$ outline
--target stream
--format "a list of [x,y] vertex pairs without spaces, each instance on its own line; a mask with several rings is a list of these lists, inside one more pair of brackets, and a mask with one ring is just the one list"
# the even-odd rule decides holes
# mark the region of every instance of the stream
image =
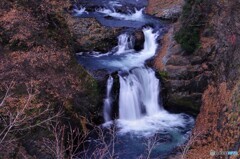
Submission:
[[[134,0],[130,1],[124,0],[118,0],[114,1],[106,0],[83,0],[74,8],[74,15],[78,18],[85,18],[92,17],[97,19],[100,24],[109,27],[123,27],[123,32],[118,37],[118,45],[105,53],[95,52],[83,52],[77,53],[77,57],[80,64],[89,71],[105,70],[108,74],[108,78],[106,82],[106,93],[103,106],[103,115],[105,122],[98,127],[102,135],[94,135],[88,138],[88,150],[78,156],[81,158],[118,158],[122,159],[151,158],[156,158],[161,159],[166,158],[170,155],[176,153],[176,148],[186,142],[194,125],[194,119],[190,116],[184,113],[178,114],[172,114],[166,111],[161,103],[161,85],[160,81],[156,76],[154,69],[147,65],[148,61],[153,59],[156,53],[159,48],[158,41],[163,34],[164,24],[155,17],[145,14],[144,10],[147,4],[146,0]],[[134,50],[135,38],[129,28],[133,30],[142,30],[144,37],[143,49],[139,51]],[[117,117],[113,116],[114,94],[113,88],[114,82],[118,81],[120,86],[119,90],[117,103],[118,113]],[[117,73],[117,79],[113,77],[112,73]]]

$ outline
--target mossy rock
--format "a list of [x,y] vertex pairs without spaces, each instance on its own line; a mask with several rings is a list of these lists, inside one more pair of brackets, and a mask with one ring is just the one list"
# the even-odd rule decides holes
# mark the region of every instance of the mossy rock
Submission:
[[158,71],[158,75],[159,75],[161,79],[166,80],[167,80],[169,76],[167,71]]
[[[205,0],[185,0],[185,4],[183,8],[181,19],[182,26],[175,34],[175,39],[181,46],[186,52],[190,54],[196,51],[201,46],[200,41],[200,36],[201,30],[203,30],[206,24],[206,19],[208,15],[209,10],[211,10],[211,2],[209,2]],[[202,6],[207,6],[203,8]]]
[[182,28],[176,33],[174,39],[175,37],[175,39],[181,46],[185,51],[189,53],[193,53],[198,47],[199,49],[201,45],[200,42],[200,30],[197,28],[191,27],[187,27],[189,28]]
[[201,103],[201,95],[193,95],[195,94],[190,95],[172,94],[168,97],[168,98],[166,102],[165,101],[165,106],[168,111],[175,113],[180,113],[184,112],[191,115],[196,116],[197,116],[200,111]]

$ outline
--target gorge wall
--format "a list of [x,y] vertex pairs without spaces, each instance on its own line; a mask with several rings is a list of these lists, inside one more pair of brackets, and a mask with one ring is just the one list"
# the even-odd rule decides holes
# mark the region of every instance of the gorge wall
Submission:
[[[75,53],[80,50],[90,50],[102,48],[110,48],[113,46],[107,42],[115,40],[110,39],[116,36],[117,30],[107,29],[101,26],[93,19],[78,20],[71,17],[69,9],[72,5],[70,1],[26,0],[15,1],[3,0],[0,3],[0,93],[1,100],[0,118],[0,138],[6,140],[1,140],[0,153],[0,158],[14,158],[14,156],[20,158],[54,158],[54,154],[44,145],[44,141],[54,141],[52,128],[51,124],[61,123],[61,127],[65,129],[69,128],[69,125],[80,127],[87,120],[101,122],[93,117],[99,117],[101,113],[101,107],[97,107],[100,101],[98,83],[76,62]],[[7,130],[12,122],[11,117],[19,117],[11,128],[10,134]],[[6,130],[6,139],[3,135]],[[57,146],[51,145],[53,149]],[[57,115],[61,113],[61,117]]]
[[[155,66],[163,80],[166,92],[165,97],[165,104],[168,109],[174,111],[176,107],[182,110],[189,111],[193,114],[200,112],[197,118],[192,138],[193,142],[185,158],[191,159],[210,158],[220,158],[225,156],[211,156],[210,153],[211,150],[218,152],[225,151],[239,151],[240,124],[239,92],[239,30],[238,30],[240,22],[238,15],[240,11],[239,5],[239,1],[235,0],[231,1],[197,1],[191,0],[179,3],[181,1],[171,2],[168,6],[161,5],[164,1],[150,0],[150,4],[148,9],[149,13],[158,15],[160,18],[164,18],[169,11],[169,8],[172,8],[172,12],[182,4],[183,10],[178,15],[182,14],[177,21],[171,25],[168,32],[162,40],[162,48],[155,60]],[[196,45],[193,50],[188,45],[192,46]],[[175,15],[172,19],[169,14],[170,20],[175,19]],[[177,155],[175,158],[181,157]],[[178,35],[181,35],[179,40]]]

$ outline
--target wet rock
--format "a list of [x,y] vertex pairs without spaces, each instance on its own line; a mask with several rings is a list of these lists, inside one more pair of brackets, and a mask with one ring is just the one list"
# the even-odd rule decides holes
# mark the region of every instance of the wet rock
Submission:
[[139,30],[134,33],[135,40],[135,44],[134,48],[137,52],[138,51],[143,49],[144,41],[144,35],[142,31]]

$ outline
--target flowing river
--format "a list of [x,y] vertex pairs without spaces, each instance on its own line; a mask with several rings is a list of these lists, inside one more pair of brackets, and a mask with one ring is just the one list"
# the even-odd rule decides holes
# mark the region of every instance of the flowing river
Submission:
[[[154,58],[158,48],[158,39],[163,33],[164,26],[159,20],[144,13],[144,8],[148,3],[143,0],[128,1],[124,0],[111,1],[107,0],[101,0],[95,1],[91,0],[85,1],[83,0],[79,6],[74,9],[74,15],[79,18],[94,17],[103,25],[110,27],[122,27],[134,29],[141,29],[144,36],[144,40],[143,49],[139,51],[134,50],[134,35],[127,30],[117,37],[118,39],[118,45],[110,50],[106,53],[95,52],[81,53],[77,53],[79,63],[85,67],[88,71],[105,70],[108,74],[108,78],[106,82],[106,94],[103,107],[103,114],[105,122],[100,127],[101,131],[106,137],[104,142],[108,145],[112,153],[109,152],[103,155],[103,158],[117,158],[124,159],[147,158],[165,158],[171,154],[174,154],[177,146],[184,144],[187,140],[194,123],[194,119],[190,116],[186,114],[172,114],[166,111],[161,103],[161,85],[159,79],[155,76],[155,71],[145,63]],[[102,144],[97,137],[92,137],[88,139],[90,149],[83,158],[93,158],[93,154],[100,158],[102,154],[96,152],[98,146]],[[118,81],[120,86],[118,93],[118,99],[117,103],[118,113],[117,117],[113,116],[114,112],[113,89],[114,81]],[[95,8],[95,11],[88,11],[88,7]],[[118,75],[117,79],[111,75],[116,72]],[[123,11],[118,12],[119,8]]]

